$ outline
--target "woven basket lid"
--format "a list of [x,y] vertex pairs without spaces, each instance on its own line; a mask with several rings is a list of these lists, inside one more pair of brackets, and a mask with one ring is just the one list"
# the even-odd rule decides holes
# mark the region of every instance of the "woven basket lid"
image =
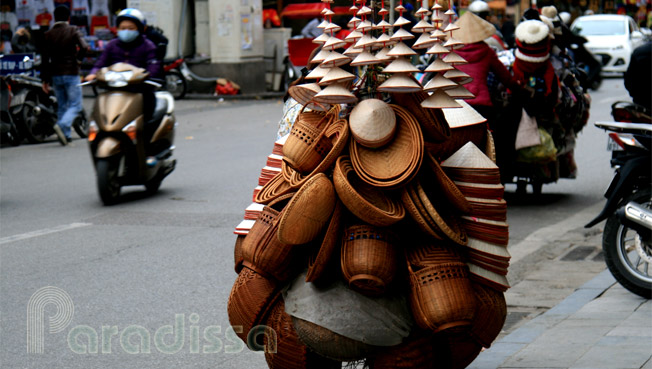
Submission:
[[434,38],[442,40],[447,36],[442,30],[438,29],[435,29],[431,34],[431,38]]
[[341,219],[342,209],[342,205],[340,201],[336,200],[336,204],[328,226],[321,244],[317,250],[316,254],[309,258],[309,263],[305,281],[308,282],[314,282],[322,277],[331,259],[340,239],[340,233],[342,224]]
[[377,99],[368,99],[359,102],[352,110],[349,117],[349,123],[351,132],[356,139],[361,139],[357,142],[365,142],[364,146],[373,148],[378,147],[390,140],[396,129],[396,116],[393,110],[388,104],[381,100]]
[[460,48],[464,46],[464,43],[451,37],[449,37],[447,41],[444,44],[445,47],[448,47],[452,49],[456,49]]
[[333,67],[335,68],[330,68],[328,72],[318,83],[320,86],[324,86],[329,85],[334,83],[338,83],[352,81],[356,76],[338,67]]
[[382,62],[386,62],[390,61],[394,59],[394,57],[388,55],[389,51],[391,50],[388,46],[385,47],[375,54],[376,58],[380,60]]
[[450,53],[446,55],[442,60],[446,62],[454,65],[459,64],[467,64],[468,62],[463,58],[456,53],[454,52],[450,52]]
[[388,53],[389,56],[410,56],[415,55],[418,53],[401,41],[396,44]]
[[437,91],[432,92],[434,93],[421,103],[421,106],[425,108],[459,108],[462,106],[450,97],[442,90],[435,90]]
[[354,103],[358,100],[346,87],[339,83],[335,83],[330,85],[325,88],[320,92],[315,95],[314,101],[321,103],[334,104],[343,104]]
[[470,91],[461,85],[457,85],[457,86],[451,89],[445,90],[447,94],[453,98],[458,99],[471,99],[475,97]]
[[312,79],[320,79],[324,77],[329,70],[329,68],[324,68],[320,66],[317,66],[304,78],[309,80]]
[[366,51],[364,51],[359,54],[356,57],[350,64],[352,66],[356,66],[379,64],[382,61],[372,54]]
[[450,49],[447,48],[442,45],[440,44],[442,43],[436,42],[428,51],[427,49],[426,54],[446,54],[450,52]]
[[420,20],[416,25],[414,25],[411,31],[413,32],[422,33],[429,32],[435,29],[433,25],[428,22],[424,20]]
[[353,45],[352,45],[344,51],[343,54],[352,58],[361,53],[364,50],[361,48],[357,48]]
[[334,23],[330,23],[323,29],[326,31],[331,33],[331,34],[339,32],[342,28],[342,27]]
[[321,232],[328,223],[335,207],[336,197],[332,182],[322,173],[318,173],[309,179],[297,192],[287,205],[283,212],[280,219],[277,237],[280,242],[289,245],[298,245],[305,244],[313,240]]
[[323,34],[315,38],[312,42],[318,44],[324,44],[330,37],[328,34],[324,33]]
[[467,12],[458,19],[456,23],[460,28],[452,33],[453,37],[467,44],[483,41],[485,39],[492,36],[496,33],[496,28],[489,22],[483,19],[471,12]]
[[391,40],[396,41],[401,41],[415,38],[415,36],[409,32],[401,28],[393,34],[390,38]]
[[409,25],[411,22],[405,18],[401,16],[395,20],[393,24],[394,27],[401,27],[407,25]]
[[468,142],[446,160],[442,162],[441,166],[445,168],[447,167],[458,168],[498,168],[494,162],[490,159],[472,142]]
[[386,92],[409,93],[418,92],[422,90],[422,88],[418,82],[410,75],[406,73],[397,73],[388,79],[380,85],[377,89],[382,92]]
[[348,34],[344,40],[344,41],[349,42],[355,42],[361,38],[362,38],[363,34],[355,30]]
[[331,51],[325,59],[321,62],[320,66],[326,68],[330,68],[337,67],[348,64],[352,59],[349,57],[334,51]]
[[355,28],[361,23],[361,19],[355,16],[351,18],[347,24],[347,27],[351,28]]
[[469,75],[464,72],[457,69],[453,69],[448,71],[446,71],[443,76],[451,80],[452,80],[461,85],[469,83],[474,79]]
[[451,65],[445,62],[439,58],[436,58],[434,62],[429,65],[425,70],[427,72],[443,72],[454,69]]
[[370,34],[366,34],[356,42],[355,47],[358,48],[366,48],[374,46],[377,42],[377,41],[374,37],[369,35]]
[[[408,73],[419,72],[419,69],[415,66],[409,61],[406,58],[400,57],[395,60],[391,62],[388,66],[384,68],[383,73]],[[392,56],[389,54],[388,52],[388,56]]]
[[418,39],[413,45],[413,49],[425,49],[429,48],[434,45],[437,41],[431,38],[430,37],[428,33],[422,33],[420,37]]
[[367,20],[363,20],[360,24],[359,23],[355,30],[359,31],[364,33],[372,30],[373,28],[373,23]]
[[444,89],[442,90],[453,88],[459,85],[456,83],[444,77],[439,73],[438,73],[422,88],[426,91],[432,91],[438,89]]
[[391,28],[392,26],[391,24],[383,19],[374,26],[374,29],[384,30],[385,29]]

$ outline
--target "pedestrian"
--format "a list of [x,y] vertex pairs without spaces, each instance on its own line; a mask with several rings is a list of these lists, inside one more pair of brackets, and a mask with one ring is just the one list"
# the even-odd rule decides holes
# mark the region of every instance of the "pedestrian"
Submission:
[[88,45],[84,40],[82,35],[76,27],[69,25],[70,11],[66,6],[58,6],[54,12],[55,23],[50,31],[45,33],[43,47],[41,77],[43,81],[43,90],[48,94],[53,85],[58,104],[58,119],[57,123],[66,137],[67,142],[71,142],[71,126],[74,119],[82,110],[82,92],[80,84],[80,60],[88,49]]
[[[102,53],[85,79],[90,82],[96,78],[96,74],[101,68],[110,66],[116,63],[122,62],[145,69],[149,72],[149,78],[160,78],[162,74],[162,66],[157,54],[157,46],[143,35],[146,21],[144,15],[138,9],[128,8],[120,12],[116,20],[118,31],[118,38],[107,43]],[[143,94],[143,111],[146,124],[146,134],[150,133],[147,124],[152,117],[156,102],[153,87],[145,84],[134,87],[133,91]]]

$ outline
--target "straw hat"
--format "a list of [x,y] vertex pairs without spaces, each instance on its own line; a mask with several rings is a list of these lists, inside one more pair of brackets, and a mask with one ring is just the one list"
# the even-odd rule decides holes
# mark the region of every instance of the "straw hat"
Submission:
[[344,47],[347,43],[337,37],[331,36],[330,36],[323,46],[325,48],[335,49]]
[[329,23],[325,28],[324,26],[324,30],[331,33],[332,34],[339,32],[342,28],[338,25],[334,23]]
[[445,38],[446,38],[447,34],[442,31],[443,30],[437,29],[431,33],[431,38],[436,38],[441,40]]
[[329,68],[324,68],[320,66],[317,66],[304,78],[309,80],[312,79],[320,79],[324,77],[329,70]]
[[389,51],[387,55],[392,56],[407,56],[416,55],[417,53],[404,43],[402,41],[400,42],[399,42]]
[[355,30],[362,32],[367,32],[373,29],[373,23],[367,20],[363,21],[359,24],[358,25]]
[[291,86],[288,91],[291,97],[295,99],[300,105],[307,105],[307,107],[313,110],[323,111],[329,109],[328,105],[325,107],[313,104],[310,103],[314,97],[317,93],[321,91],[321,87],[316,83],[308,83],[304,84]]
[[444,46],[449,48],[456,49],[463,47],[465,44],[462,42],[454,38],[450,37],[449,37],[447,41],[444,44]]
[[434,62],[429,65],[425,70],[427,72],[443,72],[455,69],[451,65],[445,62],[439,58],[436,58]]
[[355,42],[361,38],[362,38],[363,34],[360,32],[355,30],[350,33],[346,37],[344,40],[344,41],[349,42]]
[[372,47],[373,46],[377,43],[377,40],[373,37],[367,34],[366,34],[356,42],[355,47],[358,48]]
[[474,80],[471,76],[460,70],[456,69],[452,69],[452,70],[447,71],[444,73],[444,77],[454,81],[459,84],[463,85],[469,83]]
[[377,89],[378,91],[385,92],[410,93],[422,91],[422,88],[416,80],[408,73],[397,73],[387,80],[380,85]]
[[438,42],[434,39],[430,38],[430,35],[427,33],[422,33],[418,40],[414,43],[413,48],[416,49],[424,49],[429,48]]
[[361,53],[364,50],[361,48],[356,48],[355,45],[352,45],[343,52],[343,54],[347,56],[352,57]]
[[466,99],[473,98],[476,96],[467,89],[461,85],[457,85],[456,87],[449,89],[446,90],[446,93],[453,98],[458,99]]
[[379,30],[388,29],[392,27],[392,25],[391,24],[383,19],[384,20],[382,20],[376,24],[375,23],[374,29],[381,29]]
[[471,142],[468,142],[454,154],[443,162],[441,164],[442,167],[466,168],[498,168],[495,163],[484,154],[476,145]]
[[450,89],[455,87],[459,85],[458,84],[444,77],[438,73],[424,86],[424,91],[430,91],[438,89],[443,89],[441,90]]
[[453,37],[467,44],[479,42],[495,34],[497,29],[490,23],[476,15],[472,12],[468,11],[461,16],[455,24],[460,28],[452,33]]
[[330,85],[314,96],[314,101],[321,103],[336,104],[341,104],[354,103],[357,101],[357,97],[350,92],[348,88],[339,83],[335,83]]
[[[461,105],[461,108],[449,109],[442,109],[446,120],[451,128],[457,128],[486,122],[486,118],[481,115],[472,107],[466,102],[458,98],[457,103]],[[454,89],[444,91],[448,93],[455,90]],[[458,88],[463,88],[462,86],[458,86]]]
[[450,49],[447,48],[442,45],[440,44],[442,43],[436,42],[428,51],[427,49],[426,54],[446,54],[450,52]]
[[418,23],[413,26],[412,31],[413,32],[422,33],[429,32],[435,29],[435,27],[431,24],[424,20],[420,20]]
[[375,148],[382,146],[387,143],[392,139],[396,129],[396,116],[393,110],[388,104],[381,100],[377,99],[368,99],[359,102],[351,112],[349,118],[349,123],[352,135],[356,141],[366,147]]
[[351,18],[347,24],[347,27],[354,28],[355,28],[361,23],[361,19],[355,16]]
[[462,106],[442,90],[436,90],[434,93],[421,103],[421,106],[425,108],[458,108]]
[[315,43],[319,44],[323,44],[331,37],[327,34],[325,33],[315,38],[312,42]]
[[351,58],[334,51],[331,51],[321,63],[320,66],[327,68],[338,67],[347,64],[351,61]]
[[[383,73],[408,73],[419,72],[419,69],[415,66],[409,61],[406,58],[400,57],[390,63],[387,67],[384,68]],[[387,56],[391,56],[389,52]]]
[[397,31],[391,36],[391,40],[396,41],[401,41],[415,38],[415,36],[409,32],[401,28]]
[[454,52],[450,52],[449,54],[445,56],[442,60],[445,62],[455,65],[456,64],[467,64],[468,62],[463,58],[461,56]]
[[382,61],[372,54],[366,51],[362,51],[364,52],[359,53],[356,57],[350,64],[352,66],[356,66],[379,64]]
[[393,25],[393,26],[397,27],[401,27],[410,24],[411,22],[405,18],[401,16],[397,19],[396,19]]
[[352,81],[356,76],[338,67],[334,67],[329,69],[329,70],[326,74],[318,83],[320,86],[329,85],[334,83],[338,83]]

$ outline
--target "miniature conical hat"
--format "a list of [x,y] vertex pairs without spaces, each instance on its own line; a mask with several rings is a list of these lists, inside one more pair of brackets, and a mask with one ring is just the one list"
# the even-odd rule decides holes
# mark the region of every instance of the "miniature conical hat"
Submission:
[[419,72],[419,69],[413,65],[406,58],[400,57],[390,63],[387,67],[384,68],[383,72],[388,73],[408,73]]
[[364,7],[360,8],[357,14],[358,15],[367,15],[372,13],[372,11],[369,7],[365,6],[362,6]]
[[406,11],[406,8],[401,4],[400,4],[393,9],[397,12],[402,12]]
[[436,58],[434,62],[429,65],[425,70],[427,72],[443,72],[454,69],[453,67],[439,58]]
[[312,42],[315,43],[319,44],[323,44],[332,36],[329,36],[329,35],[325,33],[315,38]]
[[313,100],[317,102],[323,103],[334,104],[344,104],[355,103],[358,99],[345,87],[339,83],[335,83],[328,86],[318,93],[315,96]]
[[391,40],[396,41],[401,41],[415,38],[415,36],[409,32],[403,29],[399,29],[398,31],[394,32],[394,33],[390,38]]
[[385,47],[375,54],[376,58],[380,60],[382,62],[390,61],[394,59],[394,57],[387,55],[391,50],[389,47]]
[[446,34],[442,31],[439,29],[437,29],[432,32],[430,37],[432,38],[436,38],[441,40],[442,39],[446,37]]
[[443,9],[443,6],[442,6],[436,2],[435,3],[432,7],[431,9],[434,10],[439,10]]
[[361,48],[357,48],[353,45],[352,45],[343,52],[343,54],[352,58],[361,53],[364,50]]
[[444,14],[447,15],[452,16],[457,14],[453,11],[453,10],[449,8]]
[[347,27],[354,28],[358,26],[361,22],[361,19],[356,17],[352,17],[347,24]]
[[459,108],[462,106],[450,97],[442,90],[436,90],[433,94],[421,102],[421,106],[425,108]]
[[360,9],[354,4],[355,5],[352,5],[349,9],[349,11],[355,14],[356,11]]
[[412,93],[418,92],[422,90],[422,87],[408,74],[396,74],[387,80],[377,88],[378,91],[385,92]]
[[306,84],[302,84],[291,86],[288,90],[289,95],[296,100],[299,104],[304,105],[311,101],[316,94],[322,90],[319,85],[315,83],[308,83]]
[[336,67],[338,67],[346,64],[350,62],[351,58],[347,56],[341,54],[337,52],[332,51],[328,55],[325,59],[325,60],[321,62],[320,66],[327,68]]
[[324,9],[322,12],[323,15],[326,16],[331,16],[336,14],[330,9]]
[[[442,109],[446,120],[451,128],[455,128],[473,125],[482,123],[486,122],[486,118],[481,115],[472,107],[465,101],[460,99],[455,99],[461,106],[461,108],[449,109]],[[454,90],[454,89],[444,91],[447,93]]]
[[415,49],[424,49],[429,48],[438,42],[434,39],[430,38],[430,35],[426,32],[427,33],[422,33],[418,40],[413,44],[412,48]]
[[367,32],[373,29],[373,23],[367,20],[363,21],[356,27],[357,32],[358,31],[363,32]]
[[376,29],[387,29],[392,27],[392,25],[383,19],[373,27]]
[[331,49],[335,49],[344,47],[347,43],[337,37],[331,36],[326,43],[324,43],[323,47],[326,48]]
[[430,11],[426,8],[422,7],[418,9],[415,13],[417,15],[421,16],[423,14],[428,14],[429,12]]
[[379,64],[382,61],[375,56],[367,51],[364,51],[359,54],[356,57],[350,64],[352,66],[356,66]]
[[378,14],[382,16],[387,14],[390,12],[387,9],[383,8],[379,10],[378,13]]
[[449,32],[460,29],[460,27],[453,23],[449,23],[444,30],[444,32]]
[[442,90],[453,88],[458,84],[444,77],[438,73],[422,88],[426,91],[432,91],[436,89],[444,89]]
[[491,169],[498,168],[496,164],[479,149],[473,142],[469,141],[452,155],[441,163],[441,167],[462,168],[480,168],[484,169],[493,168]]
[[362,38],[363,34],[360,32],[355,30],[348,34],[344,40],[344,41],[349,42],[355,42],[361,38]]
[[485,39],[492,36],[496,33],[496,28],[490,23],[471,12],[466,12],[457,20],[456,24],[461,28],[452,33],[453,37],[467,44],[483,41]]
[[358,48],[363,48],[370,47],[376,44],[377,40],[369,34],[366,34],[356,42],[355,47]]
[[394,46],[388,54],[390,56],[407,56],[416,55],[417,53],[404,43],[403,42],[399,42]]
[[441,12],[438,13],[440,14],[433,14],[433,17],[432,15],[431,20],[436,26],[440,26],[442,22],[443,22],[445,18]]
[[425,53],[430,54],[440,54],[449,53],[450,51],[449,49],[441,45],[441,43],[437,42]]
[[401,16],[398,19],[397,18],[393,24],[393,26],[397,27],[401,27],[410,24],[411,22],[405,18]]
[[325,20],[323,20],[317,27],[317,28],[322,29],[326,28],[327,25],[328,27],[329,22]]
[[458,84],[456,87],[449,89],[445,90],[446,93],[453,98],[457,99],[461,99],[474,98],[475,96],[467,89],[461,85]]
[[413,26],[412,31],[413,32],[421,33],[425,32],[429,32],[433,30],[434,30],[435,27],[431,24],[424,20],[420,20],[417,24]]
[[335,67],[329,69],[325,76],[318,82],[320,86],[329,85],[334,83],[345,82],[355,79],[355,75],[345,71],[339,67]]
[[453,69],[448,71],[443,76],[447,78],[454,81],[459,84],[463,85],[464,84],[470,83],[473,79],[472,77],[464,72],[457,69]]
[[388,34],[384,33],[377,38],[377,39],[378,44],[380,45],[389,46],[395,44],[396,42],[391,40],[390,36]]
[[318,66],[312,70],[308,75],[306,75],[305,79],[320,79],[324,77],[329,70],[328,68],[323,68],[319,66]]
[[444,44],[445,47],[450,47],[448,48],[456,49],[464,46],[464,43],[451,37],[449,37],[447,41]]
[[320,63],[324,61],[329,55],[332,52],[329,50],[327,50],[323,48],[313,57],[314,58],[310,61],[313,63]]
[[456,53],[455,52],[451,52],[443,58],[443,61],[454,65],[457,64],[467,64],[468,62]]

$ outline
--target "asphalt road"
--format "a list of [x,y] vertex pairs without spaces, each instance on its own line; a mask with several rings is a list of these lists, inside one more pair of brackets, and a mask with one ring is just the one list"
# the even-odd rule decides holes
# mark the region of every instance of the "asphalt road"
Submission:
[[[102,207],[96,192],[94,174],[86,142],[77,139],[70,147],[61,147],[57,142],[0,149],[0,368],[254,368],[265,367],[263,355],[246,350],[230,329],[225,306],[233,281],[233,227],[241,220],[262,166],[271,150],[282,108],[278,100],[231,102],[190,100],[177,103],[177,167],[154,196],[145,196],[142,187],[125,188],[124,202],[112,207]],[[514,186],[508,186],[510,241],[514,245],[539,229],[563,224],[566,219],[602,201],[602,193],[611,179],[605,133],[591,125],[595,120],[609,120],[610,102],[628,97],[620,79],[606,80],[600,91],[594,92],[591,121],[579,137],[576,155],[580,173],[578,178],[544,186],[542,196],[513,197]]]

